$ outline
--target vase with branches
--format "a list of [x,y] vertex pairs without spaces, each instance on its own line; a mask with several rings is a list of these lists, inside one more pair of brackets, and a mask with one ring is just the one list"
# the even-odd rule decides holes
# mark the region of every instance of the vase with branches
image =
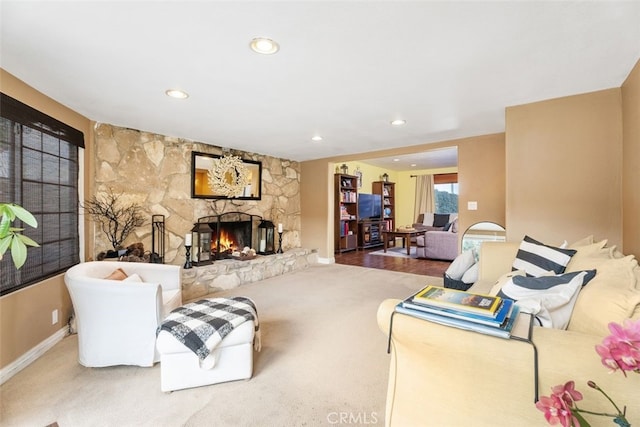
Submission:
[[88,214],[98,223],[110,242],[114,250],[118,249],[129,235],[137,228],[144,224],[144,218],[141,207],[138,203],[126,204],[121,201],[122,193],[117,193],[110,189],[101,197],[93,196],[90,200],[86,201],[83,207]]

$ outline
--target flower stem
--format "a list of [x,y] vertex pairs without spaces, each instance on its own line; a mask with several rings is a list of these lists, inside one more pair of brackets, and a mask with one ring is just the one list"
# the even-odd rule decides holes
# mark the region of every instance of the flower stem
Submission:
[[605,416],[614,418],[624,415],[620,413],[616,414],[611,414],[599,412],[597,412],[581,409],[575,408],[576,411],[582,413],[588,414],[601,416]]
[[618,414],[624,418],[626,414],[626,406],[622,412],[619,407],[616,404],[608,395],[608,394],[595,383],[591,381],[587,384],[591,387],[601,392],[614,407],[617,410]]

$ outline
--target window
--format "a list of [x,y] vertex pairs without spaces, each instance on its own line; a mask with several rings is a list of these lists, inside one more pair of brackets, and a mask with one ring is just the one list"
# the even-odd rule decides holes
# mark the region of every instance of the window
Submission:
[[[84,148],[84,138],[83,133],[4,94],[0,94],[0,201],[15,203],[30,211],[38,221],[38,228],[25,227],[24,234],[39,243],[40,247],[28,249],[27,262],[17,271],[8,252],[0,262],[0,294],[4,295],[57,274],[79,262],[78,207],[78,164],[79,148]],[[15,221],[14,226],[21,227],[20,221]]]
[[458,213],[458,190],[457,173],[453,173],[449,174],[442,174],[434,175],[435,205],[435,212],[440,214],[451,213]]

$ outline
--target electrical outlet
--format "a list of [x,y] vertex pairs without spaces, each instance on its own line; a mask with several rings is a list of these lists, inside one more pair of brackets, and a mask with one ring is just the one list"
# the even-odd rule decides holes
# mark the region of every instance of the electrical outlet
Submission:
[[56,309],[55,308],[52,312],[52,325],[54,325],[58,323],[58,310]]

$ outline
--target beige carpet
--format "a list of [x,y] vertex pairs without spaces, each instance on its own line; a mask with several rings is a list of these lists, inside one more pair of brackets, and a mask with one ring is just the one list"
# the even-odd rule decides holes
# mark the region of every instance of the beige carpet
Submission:
[[30,366],[17,374],[0,387],[0,422],[2,426],[44,426],[57,422],[60,427],[97,426],[314,426],[343,424],[356,425],[383,425],[389,358],[386,352],[386,339],[377,327],[376,313],[379,303],[386,298],[404,298],[427,284],[441,284],[441,279],[382,270],[333,264],[313,266],[306,270],[258,282],[215,295],[220,296],[244,295],[253,299],[258,307],[262,331],[262,351],[255,354],[253,379],[165,393],[160,391],[160,369],[132,367],[86,368],[77,364],[77,336],[67,337]]

